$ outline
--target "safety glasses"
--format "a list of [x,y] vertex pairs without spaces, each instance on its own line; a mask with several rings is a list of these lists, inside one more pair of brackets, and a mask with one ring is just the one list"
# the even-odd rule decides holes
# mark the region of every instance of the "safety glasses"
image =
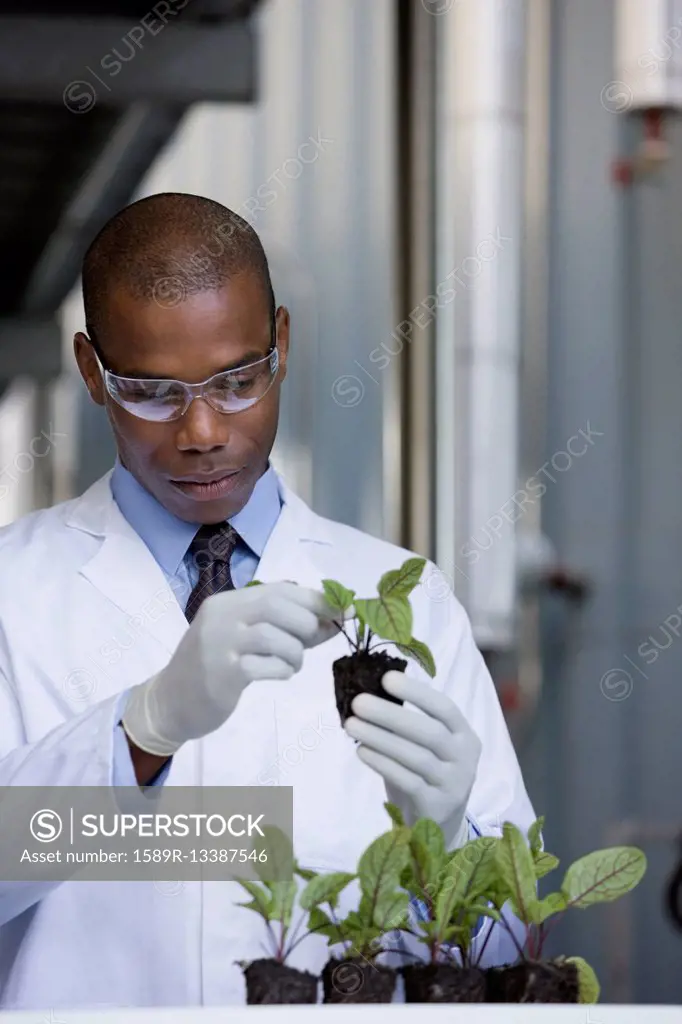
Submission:
[[118,405],[136,417],[149,421],[166,422],[181,418],[196,398],[204,398],[215,411],[226,414],[234,414],[252,407],[266,395],[274,382],[279,368],[279,356],[275,339],[264,358],[234,369],[218,373],[201,383],[192,384],[170,379],[145,379],[120,376],[105,368],[99,347],[91,338],[91,344],[96,356],[107,392]]

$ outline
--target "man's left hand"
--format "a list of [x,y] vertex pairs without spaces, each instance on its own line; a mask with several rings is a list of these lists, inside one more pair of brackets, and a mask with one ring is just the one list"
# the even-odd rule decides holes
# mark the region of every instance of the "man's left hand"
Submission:
[[482,744],[458,708],[450,698],[426,684],[398,671],[389,671],[383,675],[382,684],[388,693],[410,703],[426,714],[415,713],[403,706],[366,693],[359,694],[352,703],[353,716],[344,723],[347,733],[360,743],[357,753],[361,760],[384,778],[389,801],[400,808],[408,825],[423,817],[432,818],[442,828],[447,848],[452,850],[464,844],[469,837],[465,812],[476,775]]

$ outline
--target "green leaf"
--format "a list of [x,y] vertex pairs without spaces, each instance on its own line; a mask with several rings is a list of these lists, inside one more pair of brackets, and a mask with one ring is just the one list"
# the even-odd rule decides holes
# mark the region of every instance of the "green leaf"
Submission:
[[380,597],[407,597],[419,582],[427,559],[416,557],[412,557],[405,561],[399,569],[387,571],[381,578],[377,587]]
[[534,901],[528,905],[527,909],[530,919],[530,923],[534,924],[538,926],[553,915],[566,909],[566,899],[562,893],[557,892],[549,894],[542,899]]
[[391,893],[398,888],[401,874],[409,858],[409,829],[395,829],[383,834],[371,843],[359,859],[358,874],[362,893],[373,906],[377,906],[386,893]]
[[444,876],[443,883],[435,900],[435,917],[437,921],[443,927],[447,926],[451,921],[455,913],[463,908],[471,873],[471,866],[466,862],[462,863],[454,858],[449,864]]
[[338,582],[330,579],[321,580],[327,602],[330,606],[342,613],[346,612],[352,604],[355,596],[355,592],[346,588]]
[[262,829],[263,835],[257,845],[259,849],[266,849],[267,858],[264,862],[257,859],[254,863],[255,869],[260,879],[265,882],[274,878],[283,879],[293,875],[296,861],[291,840],[281,828],[271,825],[264,825]]
[[261,585],[264,585],[260,582],[262,581],[254,580],[245,585],[245,588],[250,587]]
[[529,909],[536,901],[536,882],[533,858],[522,832],[509,821],[503,824],[503,835],[495,854],[500,878],[509,891],[515,907],[517,915],[524,924],[530,925]]
[[326,875],[319,875],[311,880],[301,893],[299,899],[300,906],[305,910],[310,910],[315,906],[327,902],[333,910],[337,906],[339,894],[355,877],[353,873],[337,872]]
[[432,819],[422,818],[417,821],[411,831],[409,841],[411,860],[412,884],[410,888],[414,895],[423,897],[425,890],[434,897],[441,882],[447,859],[447,853],[442,829]]
[[442,937],[442,930],[437,921],[433,920],[420,921],[418,925],[419,931],[419,940],[425,943],[435,940],[444,941]]
[[270,912],[270,920],[280,922],[287,927],[291,924],[293,908],[298,887],[295,881],[283,881],[266,882],[272,895],[272,904]]
[[312,870],[306,869],[295,863],[294,870],[295,874],[301,878],[306,881],[310,881],[314,878],[318,877],[318,874]]
[[404,817],[400,809],[395,805],[389,802],[385,802],[384,807],[394,823],[397,827],[406,827]]
[[599,982],[595,973],[591,966],[581,957],[570,957],[565,959],[565,963],[571,963],[575,965],[578,971],[579,999],[579,1003],[586,1004],[598,1003],[600,994],[600,987]]
[[537,879],[543,877],[557,867],[560,862],[556,856],[544,852],[540,852],[535,857],[534,862],[535,874]]
[[494,891],[496,885],[499,881],[498,868],[495,852],[501,841],[500,837],[484,836],[470,841],[450,855],[450,862],[453,871],[460,870],[465,876],[467,880],[466,896],[468,900],[474,900],[482,897],[489,899],[489,893]]
[[424,669],[431,678],[435,677],[437,671],[434,659],[428,647],[423,643],[411,637],[410,643],[406,644],[399,643],[395,646],[406,656],[413,659]]
[[338,927],[326,913],[318,907],[313,907],[308,917],[307,928],[308,931],[323,935],[333,943],[340,941],[340,935]]
[[561,889],[570,907],[584,908],[597,903],[612,902],[634,889],[645,873],[647,865],[645,854],[639,848],[622,846],[598,850],[579,859],[569,867],[564,878]]
[[468,914],[474,918],[473,924],[475,925],[477,918],[481,916],[488,917],[499,923],[502,919],[500,911],[493,907],[487,904],[480,904],[474,903],[468,909]]
[[400,597],[361,599],[355,600],[355,609],[373,632],[383,639],[397,643],[407,644],[411,641],[412,623],[412,610],[408,600]]
[[254,867],[260,878],[272,894],[272,904],[270,912],[270,920],[280,921],[286,925],[291,921],[292,910],[298,886],[293,877],[295,861],[292,844],[288,836],[279,827],[266,825],[262,827],[263,836],[258,845],[267,851],[267,860],[263,862],[256,861]]
[[266,920],[270,920],[272,905],[272,896],[260,883],[253,881],[238,879],[238,883],[252,896],[252,900],[247,903],[239,904],[260,914]]
[[380,934],[405,927],[408,922],[410,898],[407,892],[398,890],[391,892],[384,892],[373,908],[373,915],[371,923],[378,929]]
[[461,946],[467,946],[470,933],[468,925],[450,925],[434,935],[435,939],[440,942]]
[[542,852],[542,830],[544,826],[545,817],[541,816],[530,826],[527,835],[531,852],[535,859],[538,854]]

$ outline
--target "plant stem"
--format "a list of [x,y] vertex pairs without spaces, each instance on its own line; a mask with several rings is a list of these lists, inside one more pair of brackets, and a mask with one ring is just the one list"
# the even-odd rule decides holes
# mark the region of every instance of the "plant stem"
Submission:
[[566,910],[563,910],[558,912],[549,919],[549,924],[547,924],[547,918],[542,927],[542,946],[543,948],[553,927],[556,925],[557,921],[561,920]]
[[510,936],[515,946],[518,953],[522,960],[526,961],[528,959],[525,955],[524,949],[520,946],[512,929],[501,910],[500,913],[501,922]]
[[272,923],[269,919],[265,919],[268,930],[271,938],[272,948],[276,956],[278,951],[279,943],[273,928]]
[[[291,954],[291,953],[298,943],[299,942],[295,941],[305,917],[302,916],[291,934],[289,941],[289,945],[284,958],[287,959]],[[298,941],[301,941],[306,935],[302,935]]]
[[489,940],[494,928],[495,921],[489,917],[488,920],[490,926],[487,934],[484,940],[480,950],[476,958],[475,965],[473,966],[479,966]]
[[359,650],[359,647],[355,640],[348,634],[342,622],[334,622],[346,638],[350,644],[356,652]]
[[287,931],[289,930],[282,920],[280,923],[280,944],[278,950],[278,959],[280,963],[283,963],[285,958],[284,953]]

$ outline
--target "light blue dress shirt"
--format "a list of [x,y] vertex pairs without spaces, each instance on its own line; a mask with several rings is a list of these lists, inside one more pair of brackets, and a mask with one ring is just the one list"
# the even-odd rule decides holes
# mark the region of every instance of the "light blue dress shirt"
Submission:
[[[117,459],[111,478],[112,494],[122,514],[148,547],[184,608],[199,575],[195,560],[189,557],[190,545],[200,525],[183,521],[167,510]],[[231,558],[230,569],[235,587],[243,587],[254,578],[263,550],[280,514],[282,503],[277,476],[271,464],[257,482],[249,500],[242,510],[228,521],[242,538]],[[117,724],[114,739],[113,774],[112,785],[117,786],[137,786],[126,736],[121,726]],[[164,781],[170,769],[170,760],[151,784],[158,785]],[[124,693],[119,704],[118,721],[128,695]]]

